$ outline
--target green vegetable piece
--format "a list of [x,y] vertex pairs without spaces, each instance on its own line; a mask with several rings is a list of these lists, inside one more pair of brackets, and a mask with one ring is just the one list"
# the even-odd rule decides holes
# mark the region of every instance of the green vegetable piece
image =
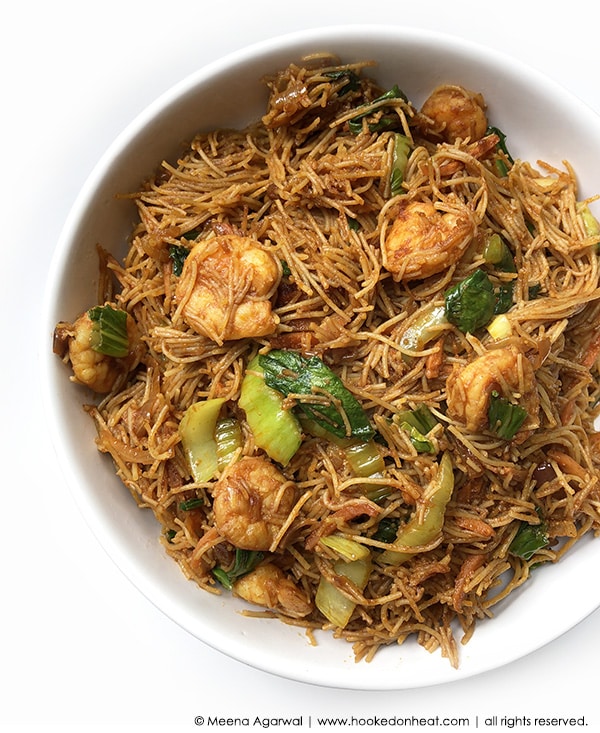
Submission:
[[347,562],[361,559],[365,559],[369,557],[370,553],[369,549],[365,545],[338,534],[326,535],[320,539],[320,544],[333,550],[341,556]]
[[408,103],[408,98],[406,94],[395,84],[392,88],[375,99],[373,103],[378,103],[383,101],[395,99],[400,99],[407,103]]
[[500,177],[505,177],[508,175],[509,169],[504,160],[497,158],[495,162],[496,169]]
[[375,439],[365,441],[360,439],[339,437],[313,420],[301,416],[301,422],[304,432],[319,438],[326,439],[342,448],[354,475],[362,477],[367,477],[384,471],[385,463]]
[[90,345],[93,350],[104,355],[120,358],[129,355],[129,342],[127,328],[127,312],[108,305],[94,307],[88,310],[87,314],[92,322],[91,340]]
[[[440,461],[437,473],[419,501],[417,509],[409,521],[399,528],[394,544],[403,547],[415,548],[430,543],[438,536],[442,529],[447,505],[451,498],[454,486],[454,480],[452,463],[449,452],[445,452]],[[387,550],[379,557],[384,564],[399,565],[411,558],[415,553],[391,550]]]
[[258,357],[260,365],[263,369],[265,381],[268,386],[285,396],[293,395],[301,397],[305,396],[313,399],[300,399],[297,403],[296,409],[307,417],[338,437],[353,437],[368,440],[372,438],[375,432],[366,413],[358,401],[344,385],[340,378],[317,357],[306,357],[295,351],[275,350]]
[[236,548],[234,564],[230,570],[226,572],[220,565],[213,568],[212,573],[221,585],[228,590],[232,590],[234,582],[241,577],[249,573],[260,563],[264,556],[264,552]]
[[[496,147],[504,153],[510,165],[514,164],[514,160],[508,150],[506,143],[506,134],[502,132],[499,128],[490,125],[486,131],[486,135],[495,134],[499,137],[499,142]],[[496,162],[497,169],[500,176],[505,177],[508,173],[508,169],[505,162],[499,158]]]
[[334,80],[346,80],[346,84],[337,91],[338,95],[343,96],[352,91],[357,91],[360,87],[360,78],[355,72],[349,69],[343,69],[324,73],[325,76]]
[[214,477],[218,470],[217,446],[215,432],[218,417],[225,399],[221,398],[212,399],[195,403],[186,410],[179,424],[179,432],[183,446],[194,481],[200,483],[208,481]]
[[494,309],[494,316],[508,312],[512,308],[514,295],[514,283],[510,282],[501,284],[495,293],[496,299]]
[[245,412],[249,427],[253,434],[257,446],[264,450],[272,459],[284,466],[287,465],[302,443],[302,433],[299,421],[290,409],[284,409],[284,399],[281,393],[267,384],[260,357],[255,357],[248,365],[242,384],[239,405]]
[[375,122],[368,124],[368,128],[370,132],[381,132],[393,129],[397,127],[399,120],[397,116],[388,115],[384,115]]
[[445,296],[445,312],[446,318],[464,333],[472,333],[488,324],[493,317],[496,304],[496,298],[492,282],[483,270],[478,269],[448,290]]
[[182,511],[189,511],[203,506],[204,502],[202,498],[192,498],[179,503],[179,509]]
[[[336,627],[343,628],[347,625],[357,604],[337,587],[322,575],[315,598],[315,603],[320,612]],[[372,564],[370,557],[350,562],[340,560],[333,565],[335,574],[348,581],[360,591],[364,590],[370,576]]]
[[375,533],[372,538],[377,541],[390,544],[394,542],[397,535],[399,524],[399,520],[391,517],[385,517],[380,520]]
[[217,421],[215,429],[215,436],[217,456],[217,463],[219,470],[225,468],[230,462],[234,453],[243,446],[243,438],[240,422],[234,418],[224,418]]
[[502,313],[495,316],[494,318],[487,327],[488,332],[493,339],[497,341],[508,337],[512,334],[513,330],[510,319],[503,313]]
[[429,342],[438,336],[448,324],[445,312],[445,306],[437,306],[431,305],[423,308],[418,311],[416,317],[410,321],[399,342],[400,347],[407,352],[419,352],[423,350]]
[[355,440],[349,440],[344,447],[345,455],[352,469],[354,475],[361,477],[368,477],[378,473],[382,473],[385,468],[385,462],[374,440],[365,441]]
[[513,164],[514,160],[509,151],[507,147],[506,142],[507,136],[498,127],[491,126],[489,129],[487,134],[496,134],[500,139],[498,146],[505,154],[510,163]]
[[412,144],[410,139],[406,136],[397,132],[395,136],[390,187],[391,197],[395,196],[402,192],[402,185],[408,160],[411,150]]
[[400,412],[394,416],[394,421],[404,430],[408,432],[411,442],[417,451],[421,453],[434,453],[435,449],[434,444],[425,437],[438,423],[436,419],[425,404],[420,404],[415,410],[405,410]]
[[501,271],[514,273],[517,271],[512,252],[505,241],[498,233],[494,233],[488,239],[484,248],[483,255],[485,261],[490,264],[496,265],[497,269]]
[[514,555],[529,561],[539,550],[543,549],[549,545],[549,540],[547,524],[542,519],[539,510],[537,515],[541,517],[538,525],[531,524],[525,521],[521,522],[518,530],[509,547],[509,552]]
[[[394,85],[392,88],[371,102],[360,106],[358,109],[367,108],[365,112],[360,112],[348,122],[350,131],[354,134],[358,134],[363,130],[362,120],[374,111],[372,106],[388,100],[401,99],[405,102],[409,102],[407,96],[399,89],[398,85]],[[377,132],[387,128],[392,125],[399,123],[399,117],[392,118],[384,117],[385,122],[372,123],[367,126],[371,132]]]
[[600,224],[596,218],[592,213],[588,205],[580,201],[577,205],[576,210],[580,215],[583,223],[586,236],[596,238],[596,249],[600,248]]
[[419,430],[409,423],[405,422],[400,424],[400,427],[408,433],[411,442],[418,453],[436,453],[434,444],[423,435]]
[[400,423],[408,423],[424,435],[431,431],[438,423],[431,411],[423,402],[418,407],[413,410],[405,410],[401,411],[394,416],[394,421]]
[[510,440],[514,437],[521,427],[528,415],[527,411],[518,405],[512,403],[507,399],[500,396],[498,392],[494,390],[491,394],[488,412],[488,417],[490,428],[498,437],[506,440]]
[[183,267],[185,260],[189,254],[190,249],[182,245],[171,245],[169,248],[169,257],[171,258],[173,265],[173,274],[179,277],[182,273]]
[[364,496],[375,503],[379,503],[392,494],[396,492],[396,489],[390,486],[385,486],[380,485],[369,489],[365,491]]
[[497,264],[502,260],[505,248],[504,240],[496,233],[490,236],[485,245],[483,252],[483,257],[486,262],[490,264]]

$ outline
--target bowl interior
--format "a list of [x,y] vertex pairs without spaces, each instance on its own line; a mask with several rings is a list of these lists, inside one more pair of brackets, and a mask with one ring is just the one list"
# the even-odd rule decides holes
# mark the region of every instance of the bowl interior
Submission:
[[[95,303],[98,243],[121,257],[135,217],[134,205],[116,198],[114,194],[135,190],[163,159],[175,160],[183,145],[198,130],[243,125],[263,115],[267,96],[260,77],[316,51],[334,52],[346,63],[369,58],[378,62],[372,73],[386,89],[396,82],[417,105],[441,82],[458,83],[485,94],[491,122],[506,133],[511,154],[534,162],[541,158],[558,166],[567,159],[579,174],[582,198],[600,190],[600,121],[592,111],[550,80],[512,60],[460,40],[436,34],[391,27],[350,26],[302,32],[252,46],[201,69],[156,101],[120,135],[98,164],[75,202],[55,252],[44,306],[41,357],[45,396],[54,443],[68,482],[85,518],[112,558],[145,595],[177,623],[208,644],[241,661],[276,674],[306,682],[356,689],[399,689],[433,684],[469,676],[514,660],[565,632],[600,604],[600,592],[584,581],[600,558],[600,546],[584,541],[558,564],[544,570],[497,610],[495,620],[483,622],[461,654],[461,668],[456,672],[437,654],[430,655],[412,642],[381,651],[371,663],[354,664],[350,645],[319,634],[316,648],[310,645],[303,631],[272,621],[245,618],[237,612],[242,604],[228,596],[216,597],[203,592],[184,578],[175,563],[166,556],[158,541],[159,529],[150,512],[140,511],[113,472],[111,460],[95,451],[93,424],[81,408],[91,395],[69,382],[67,371],[50,347],[55,322],[72,318]],[[578,596],[577,605],[566,601]]]

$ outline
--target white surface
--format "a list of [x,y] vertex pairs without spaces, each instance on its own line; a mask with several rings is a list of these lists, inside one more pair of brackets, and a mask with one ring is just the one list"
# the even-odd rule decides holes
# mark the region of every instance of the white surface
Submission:
[[[1,429],[4,463],[0,627],[0,729],[65,730],[69,724],[78,730],[195,730],[194,717],[218,717],[272,718],[303,715],[303,727],[320,728],[318,717],[470,717],[469,729],[484,728],[486,718],[500,717],[587,716],[588,730],[600,730],[594,669],[600,640],[600,615],[597,611],[559,639],[519,661],[469,680],[404,692],[357,693],[290,682],[239,664],[197,641],[154,608],[118,571],[86,526],[66,487],[47,434],[36,377],[39,322],[45,274],[65,217],[90,170],[118,133],[152,100],[188,73],[228,52],[282,32],[364,19],[364,4],[352,1],[302,2],[301,9],[281,10],[271,2],[208,4],[185,2],[103,2],[96,11],[74,2],[23,2],[11,10],[0,52],[4,79],[2,208],[4,255],[2,269],[3,396]],[[493,46],[541,69],[600,112],[600,89],[596,85],[596,31],[583,2],[571,3],[568,15],[561,3],[507,2],[492,7],[502,15],[496,23],[486,7],[474,2],[430,2],[403,10],[402,3],[380,0],[374,22],[396,22],[450,33]],[[555,599],[567,608],[578,601],[576,587],[571,597]]]

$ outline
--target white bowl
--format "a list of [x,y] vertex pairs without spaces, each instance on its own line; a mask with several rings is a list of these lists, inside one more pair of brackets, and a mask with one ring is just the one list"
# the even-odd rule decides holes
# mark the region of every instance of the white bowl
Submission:
[[350,644],[322,634],[316,647],[310,645],[303,631],[274,621],[245,618],[237,612],[241,605],[232,598],[210,596],[185,579],[176,564],[166,556],[158,540],[159,528],[150,511],[140,511],[114,473],[111,460],[95,451],[95,427],[82,409],[85,394],[68,381],[66,368],[52,352],[51,341],[55,322],[73,317],[94,303],[97,274],[96,242],[121,255],[136,213],[132,205],[114,199],[114,193],[135,190],[162,159],[173,159],[181,151],[181,143],[200,129],[246,124],[263,114],[267,95],[260,78],[316,50],[334,52],[346,62],[372,58],[380,64],[372,73],[385,89],[396,82],[417,105],[435,85],[444,82],[458,83],[483,93],[489,105],[489,119],[506,133],[512,154],[535,162],[539,158],[558,164],[569,159],[580,176],[582,197],[600,191],[600,119],[580,101],[539,73],[497,53],[461,40],[433,33],[397,27],[353,26],[301,32],[255,45],[202,68],[160,98],[128,126],[101,159],[74,204],[54,256],[46,294],[43,329],[42,368],[46,400],[58,457],[79,507],[98,538],[118,566],[155,605],[193,635],[226,654],[252,666],[298,681],[354,689],[396,689],[423,686],[464,678],[515,660],[564,633],[600,605],[600,585],[588,583],[600,563],[600,542],[583,541],[555,566],[545,567],[496,611],[496,617],[479,625],[472,640],[461,651],[461,667],[456,671],[437,653],[429,654],[412,641],[380,651],[372,663],[354,663]]

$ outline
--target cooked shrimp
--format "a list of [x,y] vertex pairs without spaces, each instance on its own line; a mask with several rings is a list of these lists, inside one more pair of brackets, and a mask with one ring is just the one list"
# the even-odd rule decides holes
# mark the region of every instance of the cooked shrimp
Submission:
[[283,526],[294,506],[296,498],[295,485],[284,476],[267,458],[257,456],[243,458],[233,464],[216,483],[213,492],[214,501],[213,506],[215,524],[220,534],[235,546],[242,549],[264,551],[273,549]]
[[123,357],[113,357],[98,352],[91,347],[94,324],[86,311],[73,324],[62,322],[56,326],[54,337],[54,351],[64,357],[67,353],[73,372],[72,381],[79,383],[102,395],[122,386],[128,375],[139,363],[143,348],[138,336],[135,321],[128,313],[127,318],[127,331],[129,343],[129,354]]
[[252,238],[229,234],[221,234],[211,239],[200,242],[193,247],[186,259],[176,289],[179,310],[183,319],[194,331],[221,344],[226,340],[265,336],[274,332],[279,318],[273,313],[271,299],[280,281],[282,269],[279,260]]
[[519,349],[513,346],[490,351],[480,356],[465,366],[455,365],[447,381],[447,403],[449,416],[464,423],[469,430],[478,431],[489,427],[488,414],[491,394],[494,390],[506,398],[517,401],[527,412],[528,416],[520,431],[537,428],[539,412],[539,399],[536,387],[535,373],[531,364]]
[[393,276],[395,280],[405,280],[422,279],[441,272],[457,262],[464,253],[475,236],[476,228],[475,222],[466,210],[457,209],[451,212],[440,211],[429,201],[413,201],[402,202],[396,210],[396,218],[386,234],[382,247],[383,265]]
[[460,86],[448,85],[443,85],[436,88],[427,99],[421,109],[421,115],[425,118],[421,123],[421,129],[424,135],[439,138],[448,143],[453,143],[458,139],[476,141],[484,136],[488,127],[485,101],[481,94],[472,92]]
[[281,569],[272,563],[268,562],[260,565],[255,569],[235,582],[233,586],[233,591],[236,595],[249,602],[284,614],[294,618],[300,618],[309,614],[313,608],[307,596]]

